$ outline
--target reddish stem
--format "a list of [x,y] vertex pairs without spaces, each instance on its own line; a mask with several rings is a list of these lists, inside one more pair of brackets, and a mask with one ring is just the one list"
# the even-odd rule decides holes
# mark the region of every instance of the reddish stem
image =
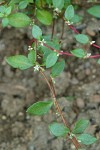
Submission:
[[76,34],[80,34],[76,28],[74,26],[70,25],[69,26]]
[[100,58],[100,55],[98,53],[97,55],[93,55],[88,58]]
[[43,45],[48,48],[52,50],[56,50],[55,49],[44,43]]
[[[68,52],[66,52],[60,51],[60,52],[57,50],[56,50],[50,46],[44,43],[44,46],[50,49],[51,50],[56,52],[61,55],[74,56],[74,55]],[[93,55],[88,57],[89,58],[100,58],[100,55],[98,53],[97,55]],[[37,39],[33,38],[30,42],[30,45],[32,45],[32,42],[37,42]]]
[[93,46],[100,49],[100,46],[96,45],[97,44],[92,44],[92,46]]
[[58,54],[63,55],[72,56],[74,55],[68,52],[61,52]]
[[34,38],[30,40],[29,43],[30,47],[32,44],[32,43],[38,41]]
[[[68,24],[69,23],[65,20],[64,16],[63,19],[65,22],[70,28],[71,29],[77,34],[80,34],[78,30],[72,25]],[[97,44],[92,44],[92,46],[100,49],[100,46],[96,45]]]

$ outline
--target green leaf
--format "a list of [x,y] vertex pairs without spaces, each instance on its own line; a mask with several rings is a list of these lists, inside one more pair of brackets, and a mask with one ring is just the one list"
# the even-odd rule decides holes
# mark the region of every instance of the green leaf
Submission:
[[10,15],[12,8],[11,6],[10,6],[6,8],[5,13],[7,16]]
[[29,61],[33,64],[35,64],[36,60],[36,52],[33,50],[31,50],[28,55],[28,57]]
[[[20,2],[22,0],[14,0],[15,5],[16,4]],[[13,0],[10,1],[12,2]]]
[[6,9],[6,7],[2,6],[0,6],[0,11],[1,13],[5,13]]
[[81,134],[80,137],[79,135],[77,139],[83,144],[88,145],[92,144],[96,142],[96,138],[88,134]]
[[12,7],[12,9],[13,11],[16,6],[15,5],[15,0],[11,0],[11,2],[10,0],[8,5]]
[[87,120],[80,119],[82,120],[77,121],[73,130],[71,131],[75,134],[79,134],[83,133],[86,128],[88,127],[89,123],[89,121]]
[[48,4],[52,4],[52,0],[46,0],[47,5]]
[[87,10],[87,12],[95,17],[100,18],[100,5],[96,5],[92,7]]
[[47,113],[50,109],[53,104],[54,103],[50,100],[48,101],[41,101],[37,102],[29,107],[27,110],[28,113],[32,115],[43,115]]
[[19,4],[19,8],[21,9],[25,9],[27,7],[28,3],[28,2],[24,0],[25,1],[21,1]]
[[66,10],[65,13],[65,17],[69,22],[74,16],[74,7],[71,5],[69,5]]
[[61,61],[56,63],[52,68],[52,72],[51,73],[52,77],[55,77],[59,75],[64,69],[65,65],[65,61],[63,60]]
[[77,34],[79,35],[75,35],[75,39],[79,42],[83,44],[85,44],[89,42],[89,40],[88,36],[87,36],[83,34]]
[[57,123],[55,122],[49,125],[49,129],[53,135],[58,136],[66,136],[70,131],[67,127],[60,123]]
[[37,19],[43,24],[46,25],[51,25],[52,21],[52,19],[53,19],[51,14],[49,14],[51,13],[47,11],[42,9],[42,10],[37,9],[36,14]]
[[71,2],[71,0],[64,0],[64,2],[70,4]]
[[4,17],[4,14],[2,13],[0,13],[0,18]]
[[42,0],[42,2],[41,4],[41,0],[36,0],[36,7],[39,8],[43,9],[43,6],[44,8],[46,4],[46,0]]
[[50,40],[46,42],[48,46],[49,46],[57,50],[60,50],[61,45],[60,45],[58,41],[54,39],[51,41],[50,42],[51,38]]
[[33,3],[33,0],[27,0],[29,4],[30,3]]
[[75,56],[80,58],[84,58],[85,57],[85,53],[83,49],[75,49],[70,52]]
[[99,58],[97,63],[100,64],[100,60]]
[[22,55],[15,55],[17,56],[12,56],[7,58],[6,60],[8,64],[15,68],[18,68],[22,70],[27,69],[33,66],[31,62],[30,64],[30,62],[27,57],[26,57]]
[[50,53],[52,53],[52,50],[51,50],[44,46],[41,46],[41,49],[43,53],[43,58],[45,62],[47,58]]
[[53,52],[49,54],[46,60],[46,68],[49,68],[53,66],[56,62],[58,58],[57,53]]
[[74,16],[70,21],[74,23],[74,24],[77,23],[81,22],[83,18],[83,17],[78,15],[74,15]]
[[64,0],[53,0],[53,5],[55,8],[62,9],[64,6]]
[[2,22],[3,27],[6,27],[7,26],[9,22],[8,18],[4,18],[3,17]]
[[61,46],[60,42],[59,44],[59,39],[57,37],[53,37],[52,42],[51,39],[51,35],[46,35],[48,36],[43,36],[43,39],[46,41],[47,45],[57,50],[60,50]]
[[31,19],[29,17],[23,13],[14,13],[16,14],[12,14],[7,18],[9,19],[9,23],[11,26],[18,27],[23,27],[27,26],[31,23]]
[[34,25],[32,29],[32,34],[34,38],[39,39],[41,38],[42,34],[42,30],[36,25]]

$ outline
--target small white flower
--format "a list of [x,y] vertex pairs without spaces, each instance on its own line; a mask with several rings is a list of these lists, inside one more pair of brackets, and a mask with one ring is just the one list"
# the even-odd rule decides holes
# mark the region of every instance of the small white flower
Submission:
[[75,135],[72,133],[70,133],[70,139],[72,139]]
[[29,51],[32,50],[34,49],[30,46],[28,46],[28,49]]
[[95,43],[95,41],[91,41],[90,44],[91,45]]
[[61,55],[59,54],[58,52],[57,56]]
[[76,136],[72,133],[71,134],[72,136]]
[[43,39],[42,41],[39,41],[40,45],[43,46],[45,42],[46,43],[47,42]]
[[59,118],[60,114],[57,112],[56,113],[56,114]]
[[79,143],[81,143],[81,140],[78,140]]
[[69,21],[68,21],[64,22],[68,24],[68,25],[72,25],[74,23]]
[[84,58],[89,58],[91,55],[91,53],[87,53],[85,57],[84,55]]
[[55,78],[52,78],[52,82],[55,84],[56,83],[54,79]]
[[30,26],[34,25],[34,21],[30,23]]
[[40,66],[39,65],[35,65],[37,66],[34,66],[34,71],[36,71],[34,72],[39,71]]
[[59,13],[61,12],[62,11],[57,8],[55,8],[54,11],[58,13]]

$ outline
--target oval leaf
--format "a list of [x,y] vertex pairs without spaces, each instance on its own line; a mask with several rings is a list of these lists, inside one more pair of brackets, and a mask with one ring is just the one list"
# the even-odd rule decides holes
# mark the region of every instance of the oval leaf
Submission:
[[78,15],[74,15],[74,16],[70,21],[74,23],[72,24],[78,23],[82,21],[83,17]]
[[52,73],[51,71],[52,77],[55,77],[59,75],[64,69],[65,65],[65,61],[63,60],[61,61],[56,63],[52,68]]
[[45,10],[41,10],[37,9],[36,14],[37,19],[43,24],[46,25],[50,25],[52,22],[52,15],[50,14],[51,13]]
[[4,18],[3,17],[2,22],[3,27],[6,27],[7,26],[9,22],[8,18]]
[[0,6],[0,11],[1,13],[5,13],[6,9],[6,7],[4,6]]
[[55,8],[62,9],[64,6],[64,0],[60,0],[56,1],[58,0],[53,0],[53,5]]
[[8,64],[15,68],[18,68],[22,70],[27,69],[33,66],[29,61],[28,58],[22,55],[15,55],[17,56],[12,56],[7,58],[6,60]]
[[9,18],[9,23],[11,26],[18,27],[23,27],[27,26],[31,23],[31,19],[26,15],[22,13],[17,13],[9,15],[8,20]]
[[100,60],[99,58],[97,63],[100,64]]
[[95,17],[100,18],[100,5],[96,5],[92,7],[87,10],[87,12]]
[[48,101],[43,101],[45,102],[41,101],[40,101],[30,106],[27,110],[28,113],[32,115],[42,115],[47,113],[50,109],[53,104],[54,103],[50,100]]
[[29,62],[30,61],[33,65],[36,61],[36,52],[33,50],[31,50],[28,55]]
[[70,52],[75,56],[80,58],[84,58],[85,57],[85,53],[83,49],[75,49]]
[[66,134],[68,134],[70,132],[68,128],[62,124],[60,123],[55,123],[57,122],[50,124],[49,127],[51,133],[56,136],[66,136]]
[[11,6],[7,8],[6,7],[5,13],[7,16],[11,13],[12,7]]
[[39,39],[41,38],[42,34],[42,30],[36,25],[34,25],[32,29],[32,34],[34,38]]
[[89,121],[87,120],[80,119],[82,120],[77,121],[74,128],[72,132],[75,134],[79,134],[84,132],[84,130],[88,127],[89,123]]
[[96,142],[96,138],[88,134],[81,134],[80,137],[79,135],[77,139],[83,144],[88,145],[95,143],[93,142]]
[[83,34],[77,34],[79,35],[75,35],[75,39],[79,42],[83,44],[85,44],[89,42],[89,40],[88,36],[87,36]]
[[0,18],[4,17],[4,14],[2,13],[0,13]]
[[52,0],[46,0],[47,5],[48,4],[52,4]]
[[24,0],[25,1],[21,1],[19,4],[19,8],[21,9],[25,9],[27,7],[28,3],[28,2]]
[[46,68],[49,68],[53,66],[56,62],[58,58],[56,53],[54,52],[53,52],[49,54],[46,60]]
[[69,22],[74,16],[74,7],[71,5],[69,5],[66,10],[65,13],[65,17]]

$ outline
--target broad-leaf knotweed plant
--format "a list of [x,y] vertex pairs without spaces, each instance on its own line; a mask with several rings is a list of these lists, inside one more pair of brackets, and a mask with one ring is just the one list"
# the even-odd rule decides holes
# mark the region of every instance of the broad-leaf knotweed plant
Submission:
[[[64,115],[56,98],[56,94],[55,90],[54,81],[55,77],[59,76],[60,73],[63,72],[65,65],[65,60],[63,59],[63,55],[70,57],[77,57],[83,59],[100,58],[100,54],[92,55],[92,51],[91,53],[86,50],[79,47],[74,49],[71,49],[70,52],[61,50],[61,43],[64,31],[64,25],[68,26],[74,33],[75,40],[81,44],[85,45],[89,45],[94,47],[100,50],[100,46],[96,45],[95,41],[90,41],[89,37],[84,34],[80,34],[78,30],[75,28],[74,24],[80,21],[81,17],[75,14],[75,6],[79,4],[77,0],[71,2],[70,0],[12,0],[4,1],[6,0],[1,0],[0,5],[0,17],[2,21],[2,27],[11,26],[17,28],[23,28],[31,25],[33,39],[30,42],[28,49],[28,56],[20,55],[11,56],[6,58],[6,62],[13,67],[18,69],[23,70],[33,67],[33,71],[38,71],[43,77],[46,82],[51,93],[51,100],[45,101],[39,101],[30,106],[27,110],[27,113],[34,115],[42,115],[46,114],[50,110],[53,105],[60,116],[63,122],[56,122],[58,121],[53,122],[49,125],[49,129],[52,134],[56,136],[63,136],[64,138],[68,138],[72,141],[75,146],[77,150],[81,149],[83,144],[88,145],[93,144],[97,139],[91,135],[83,132],[89,126],[89,121],[82,119],[77,121],[72,129],[69,124]],[[95,5],[87,10],[87,13],[96,17],[100,19],[100,5]],[[56,21],[59,18],[63,20],[61,35],[60,39],[54,34]],[[41,28],[36,24],[37,20],[43,25],[48,26],[52,24],[51,35],[43,35]],[[49,77],[45,76],[45,71],[49,69],[51,70]],[[98,64],[100,64],[100,59],[98,59]]]

